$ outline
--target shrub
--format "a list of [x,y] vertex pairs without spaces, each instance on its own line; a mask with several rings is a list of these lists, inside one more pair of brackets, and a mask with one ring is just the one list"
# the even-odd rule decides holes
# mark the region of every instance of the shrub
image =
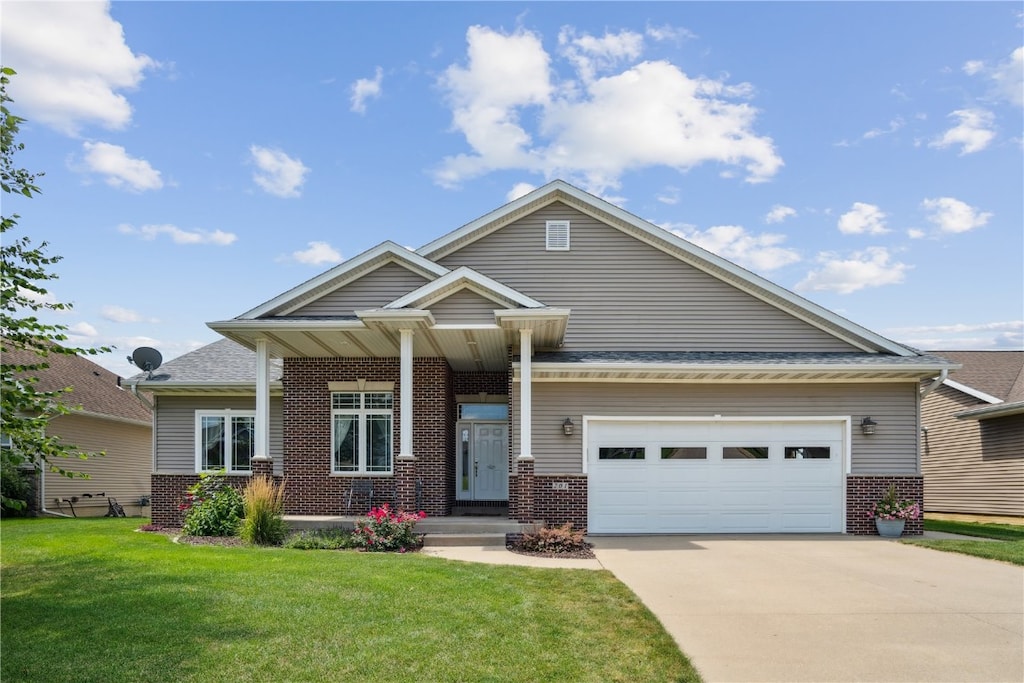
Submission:
[[191,536],[233,536],[237,534],[239,522],[244,512],[242,499],[239,493],[227,483],[223,470],[215,473],[202,473],[198,482],[188,489],[185,495],[185,502],[178,507],[185,512],[183,534]]
[[260,476],[250,479],[242,493],[244,512],[244,518],[241,523],[240,536],[248,543],[259,545],[280,545],[288,535],[288,528],[283,518],[284,485],[277,486],[270,477]]
[[318,549],[331,550],[348,549],[356,547],[352,532],[339,528],[323,529],[305,530],[293,535],[285,541],[284,546],[289,549],[308,550],[314,550]]
[[380,552],[395,551],[403,553],[420,547],[422,539],[414,533],[415,524],[426,516],[426,512],[411,513],[400,511],[392,511],[387,504],[379,508],[372,508],[367,517],[356,519],[353,537],[356,547],[369,551]]
[[29,501],[33,493],[32,486],[25,475],[16,464],[4,457],[0,462],[0,493],[2,493],[2,516],[23,516],[29,513]]
[[525,532],[518,544],[521,549],[531,552],[567,553],[577,551],[590,547],[584,540],[585,532],[581,530],[573,530],[571,522],[558,527],[542,527],[533,532]]

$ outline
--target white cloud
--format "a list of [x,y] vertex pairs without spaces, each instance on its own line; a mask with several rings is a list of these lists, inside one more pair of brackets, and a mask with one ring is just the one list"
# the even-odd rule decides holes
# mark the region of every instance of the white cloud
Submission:
[[288,198],[299,197],[301,188],[310,169],[303,164],[300,159],[290,157],[282,151],[255,145],[250,145],[250,152],[252,160],[259,170],[253,176],[254,182],[268,193],[279,197]]
[[942,197],[922,200],[921,208],[928,212],[928,220],[939,228],[942,233],[962,233],[985,225],[992,216],[992,212],[982,212],[966,203],[951,197]]
[[768,233],[757,235],[750,234],[741,226],[724,225],[711,227],[705,231],[701,231],[691,226],[678,226],[670,230],[675,234],[730,261],[755,271],[771,271],[800,261],[800,254],[795,250],[780,246],[786,239],[784,235]]
[[372,79],[358,79],[351,87],[352,92],[350,110],[361,114],[366,112],[366,100],[379,98],[382,93],[382,89],[383,69],[378,66],[375,71],[375,77]]
[[111,18],[109,2],[4,2],[0,32],[4,65],[18,71],[8,88],[21,113],[31,120],[43,123],[65,134],[76,136],[83,125],[96,124],[111,129],[123,129],[132,119],[132,108],[122,91],[135,89],[143,79],[146,70],[158,65],[146,55],[135,54],[125,42],[122,26]]
[[581,79],[586,82],[591,82],[598,72],[608,72],[623,63],[634,61],[641,55],[643,48],[643,35],[625,29],[617,34],[606,33],[603,37],[598,38],[585,33],[577,37],[574,27],[564,27],[559,34],[558,40],[562,54],[575,68]]
[[901,129],[905,124],[905,120],[901,117],[897,117],[889,122],[888,128],[875,128],[864,133],[862,137],[865,139],[871,139],[885,135],[892,134]]
[[765,217],[765,222],[771,224],[783,222],[788,217],[796,216],[797,214],[796,210],[788,206],[776,204],[771,209]]
[[680,191],[678,187],[667,187],[655,197],[660,202],[669,205],[674,205],[678,203],[680,199]]
[[886,336],[918,348],[933,350],[1009,349],[1018,350],[1024,347],[1024,320],[982,323],[958,323],[946,325],[895,327],[882,331]]
[[98,336],[98,330],[92,325],[87,322],[79,322],[68,327],[68,331],[80,337],[89,338],[94,338]]
[[525,182],[521,182],[515,184],[511,190],[506,194],[506,201],[510,202],[523,196],[536,189],[536,186]]
[[666,24],[661,26],[648,26],[645,30],[645,35],[655,41],[678,41],[697,38],[697,35],[688,29],[681,27],[676,27]]
[[907,235],[912,239],[921,239],[925,237],[927,233],[923,230],[916,228],[911,228],[907,230]]
[[146,318],[134,310],[115,305],[106,305],[101,308],[100,315],[105,320],[116,323],[125,323],[138,322],[157,323],[160,321],[155,318]]
[[340,263],[343,259],[341,253],[335,249],[326,242],[320,241],[314,241],[307,243],[308,247],[306,250],[296,251],[291,254],[291,258],[297,262],[309,265],[314,265],[333,264]]
[[960,156],[980,151],[986,148],[995,137],[994,124],[994,117],[992,113],[984,109],[974,108],[954,111],[948,116],[957,118],[959,123],[929,143],[929,147],[944,148],[956,145],[961,145]]
[[877,206],[860,202],[855,202],[849,211],[841,216],[838,222],[838,229],[845,234],[883,234],[889,232],[885,222],[886,214]]
[[150,224],[141,226],[137,228],[129,224],[120,224],[117,229],[123,234],[136,235],[148,241],[154,240],[160,235],[169,235],[174,243],[186,245],[199,244],[211,244],[219,246],[227,246],[237,241],[237,235],[219,230],[212,231],[198,230],[186,231],[174,225],[166,224],[156,225]]
[[130,157],[124,147],[102,142],[83,142],[85,170],[104,175],[106,184],[119,189],[126,189],[137,192],[161,189],[164,184],[160,172],[154,169],[147,160]]
[[522,170],[567,179],[602,197],[618,187],[621,175],[631,170],[657,165],[685,170],[710,162],[745,168],[748,183],[769,180],[783,165],[770,138],[756,135],[752,129],[757,110],[745,102],[730,101],[751,96],[752,86],[701,77],[693,78],[666,61],[644,61],[622,68],[640,57],[639,35],[626,32],[595,38],[564,29],[563,59],[575,67],[577,80],[558,81],[539,35],[523,29],[509,35],[476,25],[467,31],[468,55],[467,65],[452,64],[439,80],[453,112],[453,129],[463,134],[472,152],[446,157],[435,171],[435,182],[445,187],[456,187],[463,181],[497,170]]
[[822,265],[819,269],[811,271],[795,288],[799,291],[834,291],[840,294],[849,294],[864,288],[903,283],[906,273],[912,266],[898,262],[893,262],[887,249],[880,247],[870,247],[862,251],[855,252],[848,258],[843,258],[833,253],[821,253],[817,260]]
[[980,60],[972,60],[965,63],[962,68],[965,73],[972,76],[979,75],[985,78],[991,83],[992,89],[989,96],[994,100],[1004,100],[1016,106],[1024,106],[1024,47],[1018,47],[1004,60],[992,66]]

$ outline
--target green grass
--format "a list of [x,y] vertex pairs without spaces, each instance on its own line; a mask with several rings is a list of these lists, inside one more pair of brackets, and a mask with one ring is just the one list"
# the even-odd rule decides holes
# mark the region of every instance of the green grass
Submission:
[[945,532],[996,540],[938,539],[904,540],[905,543],[948,552],[955,552],[1024,566],[1024,527],[1012,525],[925,519],[924,530]]
[[139,519],[29,520],[2,521],[0,677],[5,683],[36,681],[496,681],[700,681],[698,675],[651,613],[608,572],[497,566],[449,561],[414,553],[406,555],[178,545],[159,534],[135,533]]

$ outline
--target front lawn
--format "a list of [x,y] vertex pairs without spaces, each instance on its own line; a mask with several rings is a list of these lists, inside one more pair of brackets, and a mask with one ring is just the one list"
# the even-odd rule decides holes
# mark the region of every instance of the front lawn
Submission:
[[1012,525],[925,519],[924,524],[925,530],[938,531],[995,540],[937,539],[905,540],[906,543],[949,552],[956,552],[1020,565],[1024,565],[1024,527]]
[[164,535],[135,532],[139,519],[15,520],[2,521],[0,677],[5,683],[39,681],[700,681],[698,675],[651,613],[610,572],[496,566],[449,561],[413,553],[404,555],[173,544]]

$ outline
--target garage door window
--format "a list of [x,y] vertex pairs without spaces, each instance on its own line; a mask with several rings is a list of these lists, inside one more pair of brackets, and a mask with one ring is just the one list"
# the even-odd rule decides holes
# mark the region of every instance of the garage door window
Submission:
[[600,460],[641,460],[645,459],[645,449],[642,447],[603,447],[599,449],[598,456]]
[[661,459],[666,460],[707,460],[707,447],[661,447]]
[[830,447],[792,447],[788,446],[784,448],[785,454],[785,459],[831,459]]
[[769,447],[740,446],[742,447],[723,447],[723,459],[758,460],[764,460],[768,459]]

